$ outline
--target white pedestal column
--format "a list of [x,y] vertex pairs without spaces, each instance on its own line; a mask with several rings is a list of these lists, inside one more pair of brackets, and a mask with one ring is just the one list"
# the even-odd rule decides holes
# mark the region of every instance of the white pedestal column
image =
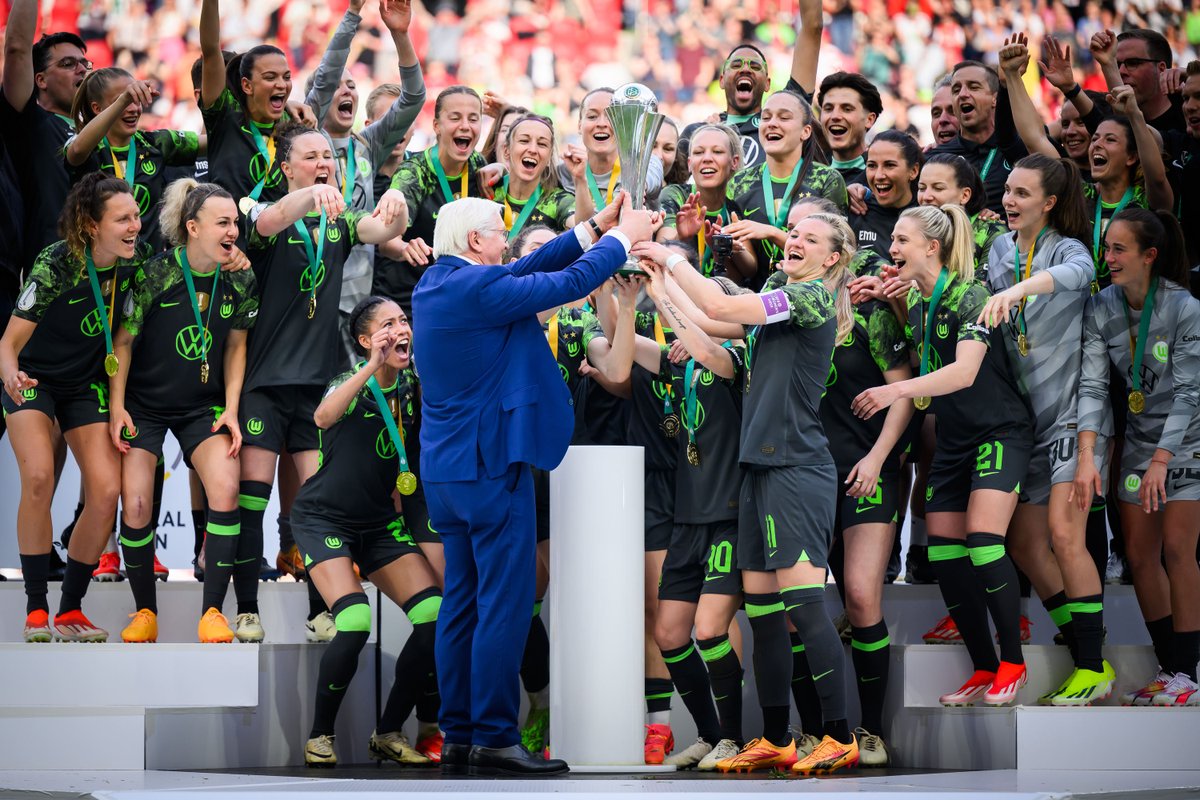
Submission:
[[639,447],[571,447],[561,465],[552,472],[550,493],[551,557],[549,602],[551,756],[566,759],[574,771],[647,771],[643,754],[644,720],[643,588],[644,576],[644,450]]

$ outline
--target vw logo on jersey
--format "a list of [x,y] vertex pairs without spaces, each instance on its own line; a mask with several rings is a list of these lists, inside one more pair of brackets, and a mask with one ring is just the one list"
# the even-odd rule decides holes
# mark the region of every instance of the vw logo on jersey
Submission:
[[196,361],[201,359],[211,345],[212,335],[210,331],[202,329],[195,325],[190,325],[180,330],[175,339],[175,347],[178,354],[187,361]]
[[315,288],[319,288],[325,281],[326,271],[323,259],[318,266],[315,284],[312,279],[310,270],[306,268],[300,274],[299,286],[302,293],[309,293]]
[[340,241],[342,234],[339,225],[335,224],[327,226],[326,232],[327,242],[334,243]]
[[375,444],[375,451],[378,457],[385,460],[389,460],[395,458],[397,454],[396,448],[386,427],[378,433]]

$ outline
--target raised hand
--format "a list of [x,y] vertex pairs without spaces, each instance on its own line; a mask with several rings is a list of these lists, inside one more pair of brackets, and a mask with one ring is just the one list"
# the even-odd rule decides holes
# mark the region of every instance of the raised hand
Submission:
[[1110,30],[1104,30],[1093,35],[1089,45],[1089,50],[1097,63],[1103,67],[1112,66],[1115,60],[1116,44],[1116,34]]
[[1113,88],[1106,96],[1106,100],[1112,107],[1114,112],[1127,118],[1132,117],[1141,113],[1136,101],[1133,89],[1128,85],[1120,85]]
[[676,230],[678,237],[682,240],[695,238],[703,227],[707,210],[700,202],[699,193],[693,193],[687,199],[676,215]]
[[311,187],[314,211],[324,211],[328,219],[335,219],[340,216],[345,209],[345,201],[340,191],[328,184],[315,184]]
[[1043,40],[1042,47],[1042,58],[1038,62],[1038,66],[1041,72],[1052,85],[1064,92],[1072,88],[1076,82],[1072,65],[1070,45],[1060,44],[1056,38],[1051,35],[1046,35]]
[[[385,26],[393,33],[407,34],[412,20],[411,0],[379,0],[379,9],[380,17]],[[363,3],[359,0],[360,8]]]
[[999,61],[1002,72],[1015,76],[1021,76],[1025,74],[1029,61],[1029,53],[1027,43],[1027,36],[1023,33],[1018,33],[1006,39],[999,53]]
[[620,219],[622,208],[628,195],[625,191],[619,189],[615,193],[611,202],[606,206],[598,211],[592,218],[599,227],[602,233],[606,232],[616,226]]

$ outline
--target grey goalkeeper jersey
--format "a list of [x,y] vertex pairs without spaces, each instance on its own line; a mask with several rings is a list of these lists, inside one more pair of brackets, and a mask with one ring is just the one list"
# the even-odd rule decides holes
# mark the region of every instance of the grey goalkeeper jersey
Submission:
[[[1029,347],[1028,355],[1022,357],[1018,348],[1020,321],[1016,307],[1000,327],[1009,360],[1020,391],[1029,401],[1035,416],[1035,441],[1040,446],[1068,435],[1073,438],[1076,424],[1084,309],[1090,294],[1095,267],[1088,249],[1078,240],[1061,236],[1057,231],[1048,230],[1035,248],[1030,276],[1049,271],[1054,280],[1054,293],[1028,297],[1024,310],[1025,331]],[[1024,278],[1027,252],[1017,252],[1016,234],[1005,234],[994,239],[989,257],[988,284],[993,295],[1008,289]]]
[[[1180,286],[1160,278],[1141,367],[1141,390],[1145,395],[1145,411],[1140,414],[1128,414],[1124,462],[1146,462],[1157,447],[1173,453],[1172,468],[1183,461],[1200,465],[1200,303]],[[1109,286],[1088,301],[1084,318],[1083,362],[1080,384],[1079,416],[1081,430],[1100,431],[1107,412],[1110,364],[1120,377],[1126,394],[1132,389],[1132,356],[1130,332],[1136,337],[1143,310],[1129,308],[1127,317],[1123,291],[1117,286]]]

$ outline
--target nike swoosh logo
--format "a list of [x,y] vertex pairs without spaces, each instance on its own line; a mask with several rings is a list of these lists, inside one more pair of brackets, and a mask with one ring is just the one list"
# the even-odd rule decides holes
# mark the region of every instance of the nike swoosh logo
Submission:
[[997,592],[1005,588],[1009,584],[1006,583],[994,589],[985,587],[987,593],[990,594]]
[[774,557],[774,556],[777,552],[777,550],[772,550],[768,555],[768,557]]
[[707,582],[720,579],[724,577],[726,577],[722,575],[718,575],[714,576],[709,576],[705,578],[705,582]]
[[84,297],[78,297],[80,298],[71,299],[67,300],[69,305],[73,305],[83,301],[88,298]]
[[858,514],[875,508],[874,505],[869,504],[861,507],[856,507],[855,513]]
[[339,687],[331,683],[328,685],[330,691],[341,691],[345,689],[347,685],[343,685]]
[[176,306],[180,305],[180,300],[175,302],[164,302],[160,304],[160,308],[167,308]]
[[982,472],[977,473],[978,477],[985,477],[996,474],[999,474],[999,470],[990,471]]
[[304,245],[306,243],[302,240],[293,238],[290,235],[286,241],[290,244]]
[[230,568],[234,567],[234,564],[220,561],[218,561],[217,564],[218,567]]
[[235,559],[235,564],[239,565],[241,564],[250,563],[256,561],[257,559],[252,557],[247,559]]
[[876,681],[881,680],[881,676],[876,676],[872,677],[860,677],[859,682],[863,683],[872,682]]
[[835,669],[830,669],[825,672],[818,675],[813,675],[813,680],[814,682],[833,673]]

